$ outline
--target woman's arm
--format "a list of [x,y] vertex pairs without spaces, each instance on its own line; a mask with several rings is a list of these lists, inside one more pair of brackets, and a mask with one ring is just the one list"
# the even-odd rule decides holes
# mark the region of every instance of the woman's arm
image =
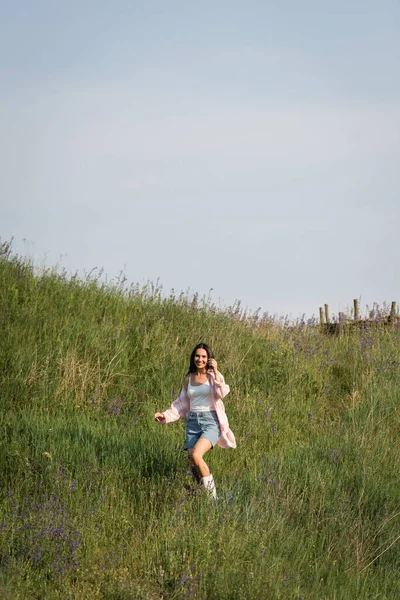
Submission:
[[218,379],[215,375],[214,382],[214,387],[216,396],[221,399],[225,397],[230,391],[230,388],[228,384],[226,384],[223,376],[219,371],[218,374]]
[[222,399],[224,397],[229,393],[230,389],[228,385],[226,384],[223,376],[218,370],[218,365],[215,359],[210,359],[208,362],[208,370],[212,377],[213,378],[215,393],[217,397]]
[[222,377],[221,373],[218,370],[218,365],[215,359],[210,359],[208,362],[208,369],[214,376],[216,382],[220,382]]
[[178,420],[182,416],[186,413],[188,409],[187,402],[187,389],[188,379],[186,376],[185,378],[182,389],[178,397],[172,404],[169,409],[166,410],[162,413],[155,413],[154,418],[157,422],[164,424]]

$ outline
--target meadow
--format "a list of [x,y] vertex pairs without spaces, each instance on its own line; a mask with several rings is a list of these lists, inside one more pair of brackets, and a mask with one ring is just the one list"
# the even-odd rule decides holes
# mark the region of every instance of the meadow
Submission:
[[[207,298],[172,292],[167,298],[158,284],[128,286],[123,277],[109,283],[96,271],[81,278],[56,269],[37,270],[28,260],[14,255],[8,241],[0,244],[0,597],[5,600],[46,599],[167,600],[188,598],[208,600],[271,599],[394,600],[400,597],[400,491],[399,415],[400,331],[398,324],[384,327],[379,323],[386,310],[374,307],[375,320],[338,335],[325,335],[313,321],[292,323],[241,309],[240,303],[219,309]],[[206,498],[191,476],[184,452],[184,422],[161,426],[153,421],[154,411],[166,409],[179,392],[191,350],[200,340],[210,344],[231,391],[224,403],[239,446],[234,450],[213,449],[209,460],[220,496],[216,503]]]

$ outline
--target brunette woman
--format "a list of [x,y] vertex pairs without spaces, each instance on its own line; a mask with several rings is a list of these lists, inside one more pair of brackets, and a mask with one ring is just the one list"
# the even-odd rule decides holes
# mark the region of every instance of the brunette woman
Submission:
[[222,399],[229,393],[230,387],[225,383],[223,375],[219,372],[217,363],[209,346],[204,343],[199,343],[191,353],[189,370],[184,379],[183,386],[179,396],[167,410],[162,413],[155,413],[154,418],[160,423],[165,424],[177,420],[184,415],[186,422],[186,447],[192,466],[192,470],[196,478],[208,492],[212,498],[217,498],[215,483],[209,468],[204,459],[205,454],[216,445],[225,448],[236,448],[235,437],[229,426]]

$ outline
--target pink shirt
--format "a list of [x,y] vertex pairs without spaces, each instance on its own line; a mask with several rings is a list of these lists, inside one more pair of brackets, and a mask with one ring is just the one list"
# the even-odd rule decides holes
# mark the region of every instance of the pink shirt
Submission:
[[[222,400],[230,391],[229,385],[225,384],[224,377],[220,374],[221,382],[216,381],[213,371],[207,373],[213,393],[213,408],[216,412],[221,430],[221,436],[217,443],[220,447],[227,448],[236,448],[236,442],[235,437],[229,426],[228,420]],[[172,404],[170,408],[163,412],[167,423],[175,421],[184,416],[185,418],[190,409],[190,401],[185,387],[183,387],[177,399]]]

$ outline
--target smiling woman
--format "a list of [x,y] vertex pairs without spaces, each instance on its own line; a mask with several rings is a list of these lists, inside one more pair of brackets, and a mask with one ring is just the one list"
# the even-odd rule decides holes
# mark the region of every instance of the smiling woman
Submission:
[[163,424],[177,420],[183,415],[186,421],[186,447],[192,466],[192,471],[197,480],[207,491],[210,497],[217,499],[215,482],[209,468],[204,459],[204,455],[216,445],[226,448],[236,448],[235,436],[229,427],[228,420],[222,400],[230,391],[229,386],[225,383],[223,375],[218,371],[218,366],[211,349],[206,343],[199,343],[191,353],[189,369],[184,379],[183,386],[179,396],[173,403],[170,408],[162,413],[157,412],[154,416],[155,420]]

